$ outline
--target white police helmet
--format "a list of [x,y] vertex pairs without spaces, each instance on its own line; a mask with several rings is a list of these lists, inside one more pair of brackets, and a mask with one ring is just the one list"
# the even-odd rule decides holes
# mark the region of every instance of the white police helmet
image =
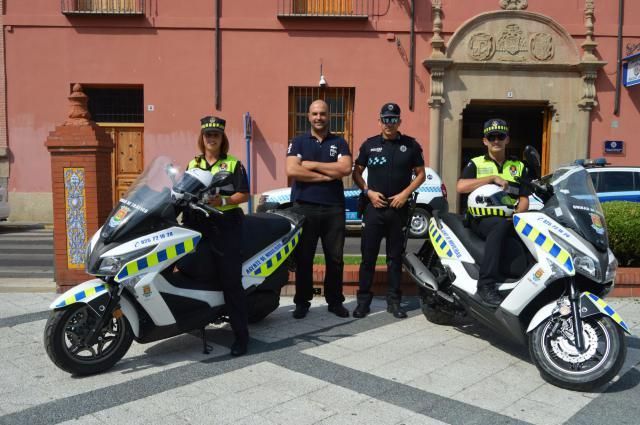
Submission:
[[471,192],[468,198],[468,210],[471,215],[476,217],[493,216],[500,216],[507,217],[513,214],[516,204],[516,200],[504,191],[500,186],[493,184],[488,184],[480,187]]
[[198,196],[207,189],[211,185],[213,178],[211,172],[197,168],[193,168],[186,171],[183,175],[180,181],[175,184],[172,190],[172,195],[173,199],[182,199],[185,193]]

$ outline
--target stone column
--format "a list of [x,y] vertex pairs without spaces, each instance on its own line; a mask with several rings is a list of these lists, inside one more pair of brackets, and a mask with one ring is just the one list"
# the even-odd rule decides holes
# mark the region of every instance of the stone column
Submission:
[[72,93],[69,97],[70,104],[69,117],[65,122],[50,133],[45,144],[51,155],[52,191],[53,198],[54,246],[55,279],[58,292],[64,291],[77,284],[90,278],[84,271],[84,259],[86,243],[96,230],[103,224],[112,208],[111,154],[113,149],[113,143],[110,136],[90,118],[87,106],[87,98],[79,84],[75,84]]
[[442,107],[445,102],[444,87],[444,78],[446,68],[451,65],[453,60],[446,58],[444,51],[446,47],[444,40],[441,35],[442,29],[442,4],[441,0],[431,0],[433,28],[433,36],[430,43],[432,48],[431,56],[423,61],[423,65],[429,69],[431,74],[431,80],[430,97],[428,101],[430,112],[429,166],[437,173],[441,175],[442,169],[442,130],[441,126],[442,116],[441,111]]
[[591,119],[591,112],[594,107],[598,105],[595,83],[598,71],[605,66],[607,62],[598,60],[595,50],[599,44],[593,40],[595,8],[594,0],[585,0],[584,18],[585,20],[585,40],[581,45],[583,53],[579,66],[583,83],[583,89],[581,98],[578,102],[578,110],[579,108],[578,121],[579,141],[584,141],[576,145],[575,158],[586,158],[589,154]]

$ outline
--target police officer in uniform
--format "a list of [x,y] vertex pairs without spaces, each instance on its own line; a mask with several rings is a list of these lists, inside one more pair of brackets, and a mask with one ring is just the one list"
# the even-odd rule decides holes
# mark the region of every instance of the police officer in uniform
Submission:
[[[400,286],[402,271],[402,254],[404,243],[404,230],[408,221],[408,201],[412,194],[426,179],[421,145],[411,137],[401,134],[398,130],[401,122],[399,105],[387,102],[381,109],[379,120],[381,133],[368,139],[362,144],[353,172],[353,179],[369,200],[363,212],[361,243],[362,260],[359,272],[359,289],[357,295],[357,305],[352,316],[360,319],[369,313],[373,294],[371,290],[376,262],[382,238],[386,238],[388,274],[387,310],[397,318],[405,318],[408,314],[400,307],[401,295]],[[362,174],[365,168],[369,171],[367,181],[364,180]]]
[[[225,120],[214,116],[206,116],[201,119],[201,131],[197,144],[201,153],[188,163],[188,169],[197,168],[207,170],[214,174],[224,170],[232,174],[230,187],[221,187],[223,195],[219,194],[209,197],[208,204],[223,212],[223,215],[215,218],[215,225],[201,214],[189,211],[185,220],[190,226],[203,233],[202,249],[208,249],[208,252],[201,253],[197,260],[206,262],[213,260],[218,279],[223,286],[224,298],[235,340],[231,348],[231,355],[238,356],[246,353],[249,340],[248,325],[248,314],[245,292],[242,286],[242,267],[241,250],[242,228],[244,214],[239,204],[248,201],[249,191],[246,170],[238,159],[228,153],[229,142],[225,132]],[[207,267],[202,263],[200,267]]]
[[[483,128],[483,143],[487,148],[487,154],[473,158],[464,168],[456,187],[458,193],[469,193],[485,184],[495,184],[506,190],[510,182],[516,182],[516,177],[526,176],[526,169],[524,163],[513,157],[506,155],[506,147],[510,141],[508,124],[504,120],[495,118],[485,122]],[[503,217],[488,216],[486,217],[473,217],[470,222],[471,228],[474,232],[486,240],[486,247],[483,260],[480,266],[478,285],[478,293],[485,303],[492,306],[500,305],[501,298],[495,284],[503,280],[500,271],[500,260],[504,255],[503,246],[513,227],[512,221]],[[518,197],[516,212],[523,212],[529,208],[528,194],[525,189],[521,188]]]
[[341,137],[329,131],[329,111],[327,103],[322,100],[314,100],[309,107],[308,118],[311,127],[310,131],[293,139],[288,148],[286,163],[286,171],[288,176],[294,179],[291,191],[291,199],[297,212],[305,216],[302,233],[296,252],[296,286],[294,318],[301,319],[307,315],[313,295],[313,261],[318,240],[321,240],[326,263],[326,271],[324,285],[325,298],[328,305],[328,311],[340,317],[349,317],[349,311],[342,305],[345,299],[343,293],[343,253],[345,236],[344,197],[342,178],[351,172],[352,158],[347,142]]

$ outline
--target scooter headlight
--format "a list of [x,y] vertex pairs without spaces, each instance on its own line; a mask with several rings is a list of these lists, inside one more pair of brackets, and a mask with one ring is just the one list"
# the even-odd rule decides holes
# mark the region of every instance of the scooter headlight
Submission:
[[591,255],[586,254],[572,246],[557,238],[556,243],[558,244],[570,254],[573,259],[573,264],[576,272],[598,282],[602,279],[598,260],[593,258]]
[[618,262],[615,256],[611,250],[612,249],[608,249],[608,264],[606,273],[604,281],[606,282],[610,282],[615,280],[615,278],[617,271],[618,266]]
[[588,256],[578,254],[574,258],[574,265],[577,271],[589,276],[593,278],[594,280],[599,281],[600,279],[599,275],[599,271],[596,266],[596,262],[592,258]]
[[98,275],[113,276],[126,264],[135,259],[141,257],[150,252],[154,249],[156,245],[145,247],[145,248],[127,253],[122,255],[105,257],[102,260],[98,269]]

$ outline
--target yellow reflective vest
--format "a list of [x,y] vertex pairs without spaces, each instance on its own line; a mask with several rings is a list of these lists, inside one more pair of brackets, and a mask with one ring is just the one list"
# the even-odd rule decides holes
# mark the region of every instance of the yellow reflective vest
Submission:
[[516,177],[522,177],[524,170],[524,163],[518,160],[510,159],[505,160],[502,167],[502,172],[499,172],[498,168],[495,162],[484,155],[482,156],[475,157],[470,160],[476,165],[476,178],[480,178],[495,175],[499,176],[505,180],[512,182],[516,182]]
[[[238,159],[228,153],[224,159],[220,158],[210,167],[202,154],[189,162],[187,169],[198,168],[209,171],[214,175],[220,171],[227,171],[233,174],[238,163]],[[227,205],[214,207],[221,211],[226,211],[241,207],[236,204],[229,204]],[[223,189],[227,190],[232,188],[223,187]],[[229,198],[229,196],[223,196],[223,198]]]

